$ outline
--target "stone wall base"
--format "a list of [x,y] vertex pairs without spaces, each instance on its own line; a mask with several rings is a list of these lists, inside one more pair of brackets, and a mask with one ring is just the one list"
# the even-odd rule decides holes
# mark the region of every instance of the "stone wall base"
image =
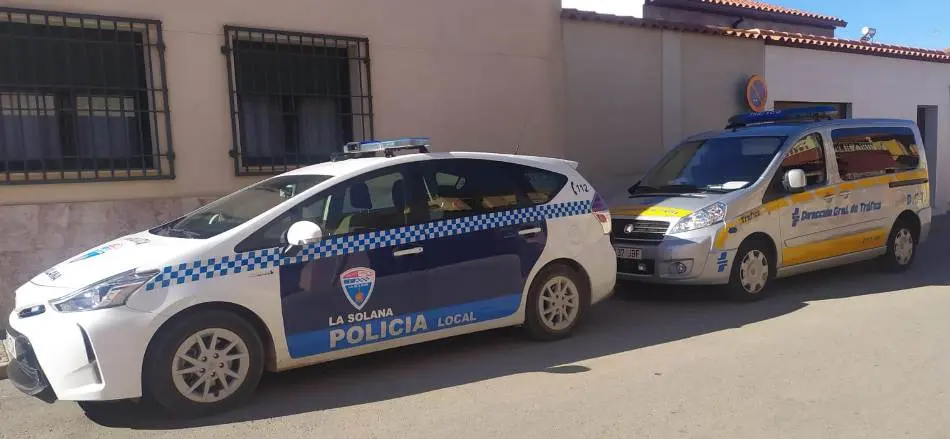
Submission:
[[177,218],[215,199],[215,197],[192,197],[188,198],[167,198],[88,202],[0,206],[0,329],[7,326],[7,317],[13,308],[15,290],[34,276],[70,257],[109,240],[128,234],[138,232]]

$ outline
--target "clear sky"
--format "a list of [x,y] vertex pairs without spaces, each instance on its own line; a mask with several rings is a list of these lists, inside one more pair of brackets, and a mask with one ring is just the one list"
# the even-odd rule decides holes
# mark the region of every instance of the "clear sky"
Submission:
[[[950,0],[767,0],[766,3],[784,6],[841,18],[848,22],[848,27],[837,29],[836,34],[839,38],[858,39],[861,35],[861,27],[866,26],[874,27],[877,31],[874,41],[889,44],[895,44],[938,49],[950,48]],[[641,16],[642,0],[561,0],[564,7],[581,9],[620,15]]]

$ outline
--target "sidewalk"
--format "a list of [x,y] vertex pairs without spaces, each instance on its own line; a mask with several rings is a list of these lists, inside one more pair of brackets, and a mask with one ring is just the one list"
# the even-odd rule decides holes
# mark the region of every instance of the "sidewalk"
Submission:
[[4,349],[0,344],[0,380],[7,379],[7,366],[10,360],[7,355],[5,347]]

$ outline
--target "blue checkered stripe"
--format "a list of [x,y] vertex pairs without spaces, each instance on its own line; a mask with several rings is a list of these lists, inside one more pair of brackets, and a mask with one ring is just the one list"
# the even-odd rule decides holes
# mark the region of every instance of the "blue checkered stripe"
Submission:
[[146,291],[245,272],[307,262],[317,259],[412,243],[425,240],[476,232],[500,227],[521,224],[546,219],[553,219],[590,213],[592,203],[588,201],[573,201],[564,203],[546,205],[434,222],[360,234],[336,237],[304,247],[295,257],[281,257],[282,248],[263,249],[226,256],[166,266],[161,270],[160,274],[146,284]]

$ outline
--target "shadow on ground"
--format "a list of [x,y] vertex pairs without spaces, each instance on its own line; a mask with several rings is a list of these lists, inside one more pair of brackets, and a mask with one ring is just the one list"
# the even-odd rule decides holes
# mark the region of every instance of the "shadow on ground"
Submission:
[[571,339],[542,344],[525,340],[513,329],[494,331],[427,343],[277,374],[268,374],[247,406],[220,416],[191,421],[173,421],[155,416],[155,411],[129,404],[122,404],[108,410],[108,415],[89,415],[95,422],[108,427],[139,429],[177,429],[271,418],[387,400],[519,373],[543,372],[561,374],[582,373],[590,369],[572,363],[733,328],[789,314],[808,306],[809,302],[878,294],[901,294],[901,290],[938,285],[950,285],[950,272],[942,262],[950,239],[950,220],[935,229],[931,241],[921,247],[914,268],[900,275],[879,273],[873,263],[858,264],[799,276],[778,281],[770,297],[760,302],[745,304],[728,303],[715,290],[708,288],[675,288],[638,285],[621,291],[611,300],[593,308],[585,327]]

